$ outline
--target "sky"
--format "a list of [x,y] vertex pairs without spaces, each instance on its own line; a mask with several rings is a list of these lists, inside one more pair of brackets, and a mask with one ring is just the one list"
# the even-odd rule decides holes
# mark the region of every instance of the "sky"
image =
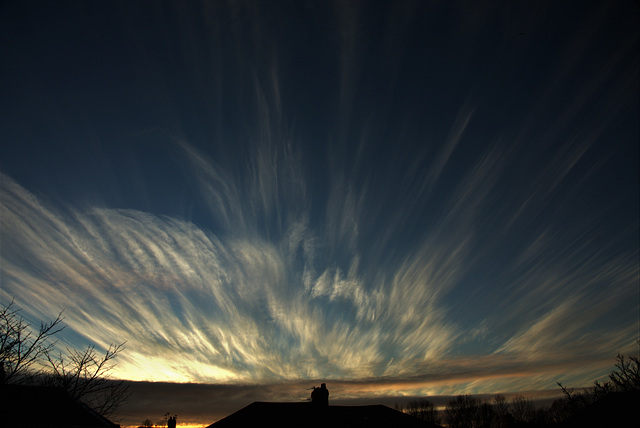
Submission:
[[545,390],[563,384],[584,386],[611,371],[617,353],[637,354],[639,331],[639,4],[634,1],[270,1],[2,2],[0,6],[0,302],[16,304],[35,326],[64,310],[65,330],[58,335],[59,346],[103,348],[126,341],[113,375],[125,380],[218,385],[222,387],[337,384],[339,398],[472,394]]

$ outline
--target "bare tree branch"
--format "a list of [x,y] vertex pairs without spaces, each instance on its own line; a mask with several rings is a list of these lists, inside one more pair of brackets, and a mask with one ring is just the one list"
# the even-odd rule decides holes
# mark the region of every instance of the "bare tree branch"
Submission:
[[27,383],[34,373],[33,366],[40,362],[45,353],[53,349],[56,343],[50,339],[66,327],[62,323],[63,319],[61,311],[56,319],[48,323],[41,323],[38,333],[33,333],[30,327],[19,314],[20,310],[14,308],[14,300],[11,303],[0,308],[0,361],[4,362],[5,382],[12,383]]
[[56,342],[52,337],[64,329],[62,311],[53,322],[41,323],[39,331],[35,334],[19,313],[19,309],[15,309],[13,300],[9,305],[0,307],[0,360],[5,375],[3,380],[7,383],[53,386],[64,390],[70,397],[81,401],[104,416],[108,416],[129,397],[128,386],[122,381],[111,380],[111,372],[115,365],[114,360],[124,348],[124,343],[109,346],[103,355],[98,354],[94,346],[89,346],[83,351],[67,348],[65,354],[56,350]]

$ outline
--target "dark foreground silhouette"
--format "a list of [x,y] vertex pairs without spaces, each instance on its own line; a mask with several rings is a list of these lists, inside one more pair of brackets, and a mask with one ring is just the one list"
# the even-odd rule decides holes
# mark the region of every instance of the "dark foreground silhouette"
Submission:
[[36,427],[59,428],[77,427],[90,428],[116,428],[120,427],[99,414],[78,400],[74,399],[61,388],[20,385],[0,385],[0,408],[2,408],[2,420],[0,426],[16,428]]
[[438,425],[426,424],[414,417],[382,405],[356,406],[330,406],[328,402],[329,392],[324,383],[318,388],[314,387],[311,396],[311,402],[288,403],[284,402],[255,402],[225,418],[213,424],[208,428],[257,427],[279,427],[286,428],[301,427],[368,428],[385,428],[389,427],[406,428],[429,427],[434,428]]
[[640,427],[640,417],[637,410],[640,403],[640,392],[615,392],[601,398],[587,407],[577,412],[560,426],[568,428],[597,427]]
[[[411,427],[436,428],[442,419],[451,428],[484,427],[488,428],[597,427],[640,427],[636,408],[640,400],[638,385],[640,378],[637,358],[626,364],[623,358],[619,356],[618,370],[611,377],[613,383],[598,384],[591,392],[573,394],[564,388],[567,398],[555,401],[550,409],[535,409],[531,401],[517,395],[509,404],[503,396],[496,396],[493,405],[470,396],[459,396],[452,400],[443,412],[437,412],[428,400],[418,400],[405,409],[409,414],[381,405],[357,406],[329,406],[329,392],[324,384],[311,392],[311,402],[255,402],[223,419],[209,426],[209,428],[260,427],[332,427],[343,428]],[[607,393],[598,393],[599,388]]]
[[308,402],[292,403],[270,402],[256,402],[211,425],[210,428],[251,427],[281,427],[285,428],[302,427],[331,427],[340,428],[355,427],[381,428],[396,427],[401,428],[426,427],[424,423],[413,417],[383,405],[359,406],[331,406],[321,407]]

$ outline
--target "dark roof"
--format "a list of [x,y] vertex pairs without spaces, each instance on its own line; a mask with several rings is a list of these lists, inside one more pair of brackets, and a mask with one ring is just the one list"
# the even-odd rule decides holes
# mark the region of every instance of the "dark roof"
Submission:
[[321,406],[309,402],[293,403],[267,402],[255,402],[211,425],[210,428],[253,427],[280,427],[284,428],[293,427],[303,427],[307,428],[320,427],[326,428],[330,427],[335,428],[349,427],[356,428],[396,427],[400,428],[425,427],[431,426],[413,417],[383,405],[357,406]]
[[73,399],[63,390],[57,388],[19,385],[0,385],[0,403],[2,403],[2,426],[21,428],[100,428],[115,428],[119,426],[100,415],[82,403]]

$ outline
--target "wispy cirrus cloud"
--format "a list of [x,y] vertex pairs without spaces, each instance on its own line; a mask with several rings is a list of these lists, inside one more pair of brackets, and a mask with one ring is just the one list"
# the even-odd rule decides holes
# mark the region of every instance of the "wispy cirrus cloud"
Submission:
[[[370,294],[359,279],[357,261],[347,273],[337,268],[326,268],[316,273],[303,265],[300,273],[291,254],[315,244],[301,241],[312,232],[305,232],[302,223],[293,226],[285,244],[278,246],[255,237],[251,240],[232,238],[219,239],[186,222],[128,210],[93,209],[83,213],[72,210],[63,214],[38,204],[35,197],[5,176],[3,180],[3,235],[11,250],[3,258],[3,293],[5,298],[14,295],[37,312],[50,314],[58,308],[66,308],[66,321],[74,331],[103,347],[111,341],[127,341],[130,348],[118,369],[121,376],[147,380],[158,376],[172,380],[239,380],[331,376],[371,376],[385,357],[380,345],[380,334],[373,326],[384,305],[382,291]],[[39,266],[37,275],[28,275],[28,264]],[[410,336],[402,339],[405,343],[413,341]]]
[[[562,237],[545,233],[535,238],[503,272],[495,291],[485,290],[483,301],[512,323],[511,333],[494,334],[501,321],[489,310],[471,307],[481,319],[484,334],[476,336],[464,319],[453,319],[451,304],[471,305],[455,293],[474,293],[465,280],[484,259],[475,252],[483,239],[477,228],[476,216],[490,200],[503,157],[488,153],[468,173],[418,247],[407,249],[400,261],[386,266],[366,260],[357,233],[351,235],[353,255],[337,264],[320,256],[366,214],[370,201],[361,197],[360,203],[349,203],[356,193],[336,186],[334,207],[346,230],[322,234],[309,223],[310,213],[303,208],[271,217],[278,222],[271,239],[255,224],[272,215],[281,198],[301,198],[298,208],[307,206],[304,192],[285,192],[272,202],[281,171],[298,179],[297,189],[305,187],[295,156],[281,156],[284,165],[271,175],[262,170],[273,167],[273,160],[248,159],[254,180],[239,182],[184,141],[179,142],[200,184],[201,192],[210,196],[210,210],[228,232],[216,234],[185,220],[131,210],[61,208],[42,201],[8,177],[3,175],[3,300],[15,296],[31,313],[49,316],[64,308],[69,329],[104,348],[111,342],[127,341],[128,347],[118,366],[118,375],[128,379],[215,382],[245,382],[329,378],[340,379],[407,378],[426,371],[450,380],[446,389],[430,375],[419,382],[423,391],[453,394],[452,383],[461,391],[523,385],[529,381],[515,382],[536,370],[547,370],[549,358],[565,370],[577,351],[597,337],[604,354],[615,344],[630,343],[632,328],[615,335],[593,332],[593,319],[605,317],[632,293],[638,266],[625,254],[606,257],[583,246],[568,243],[567,253],[550,255]],[[468,356],[455,356],[470,335],[493,340]],[[538,376],[539,385],[547,388],[560,369]],[[619,287],[614,295],[599,285],[608,282]],[[575,316],[589,311],[591,318]],[[508,306],[500,301],[508,294]],[[604,364],[598,357],[591,364]]]

